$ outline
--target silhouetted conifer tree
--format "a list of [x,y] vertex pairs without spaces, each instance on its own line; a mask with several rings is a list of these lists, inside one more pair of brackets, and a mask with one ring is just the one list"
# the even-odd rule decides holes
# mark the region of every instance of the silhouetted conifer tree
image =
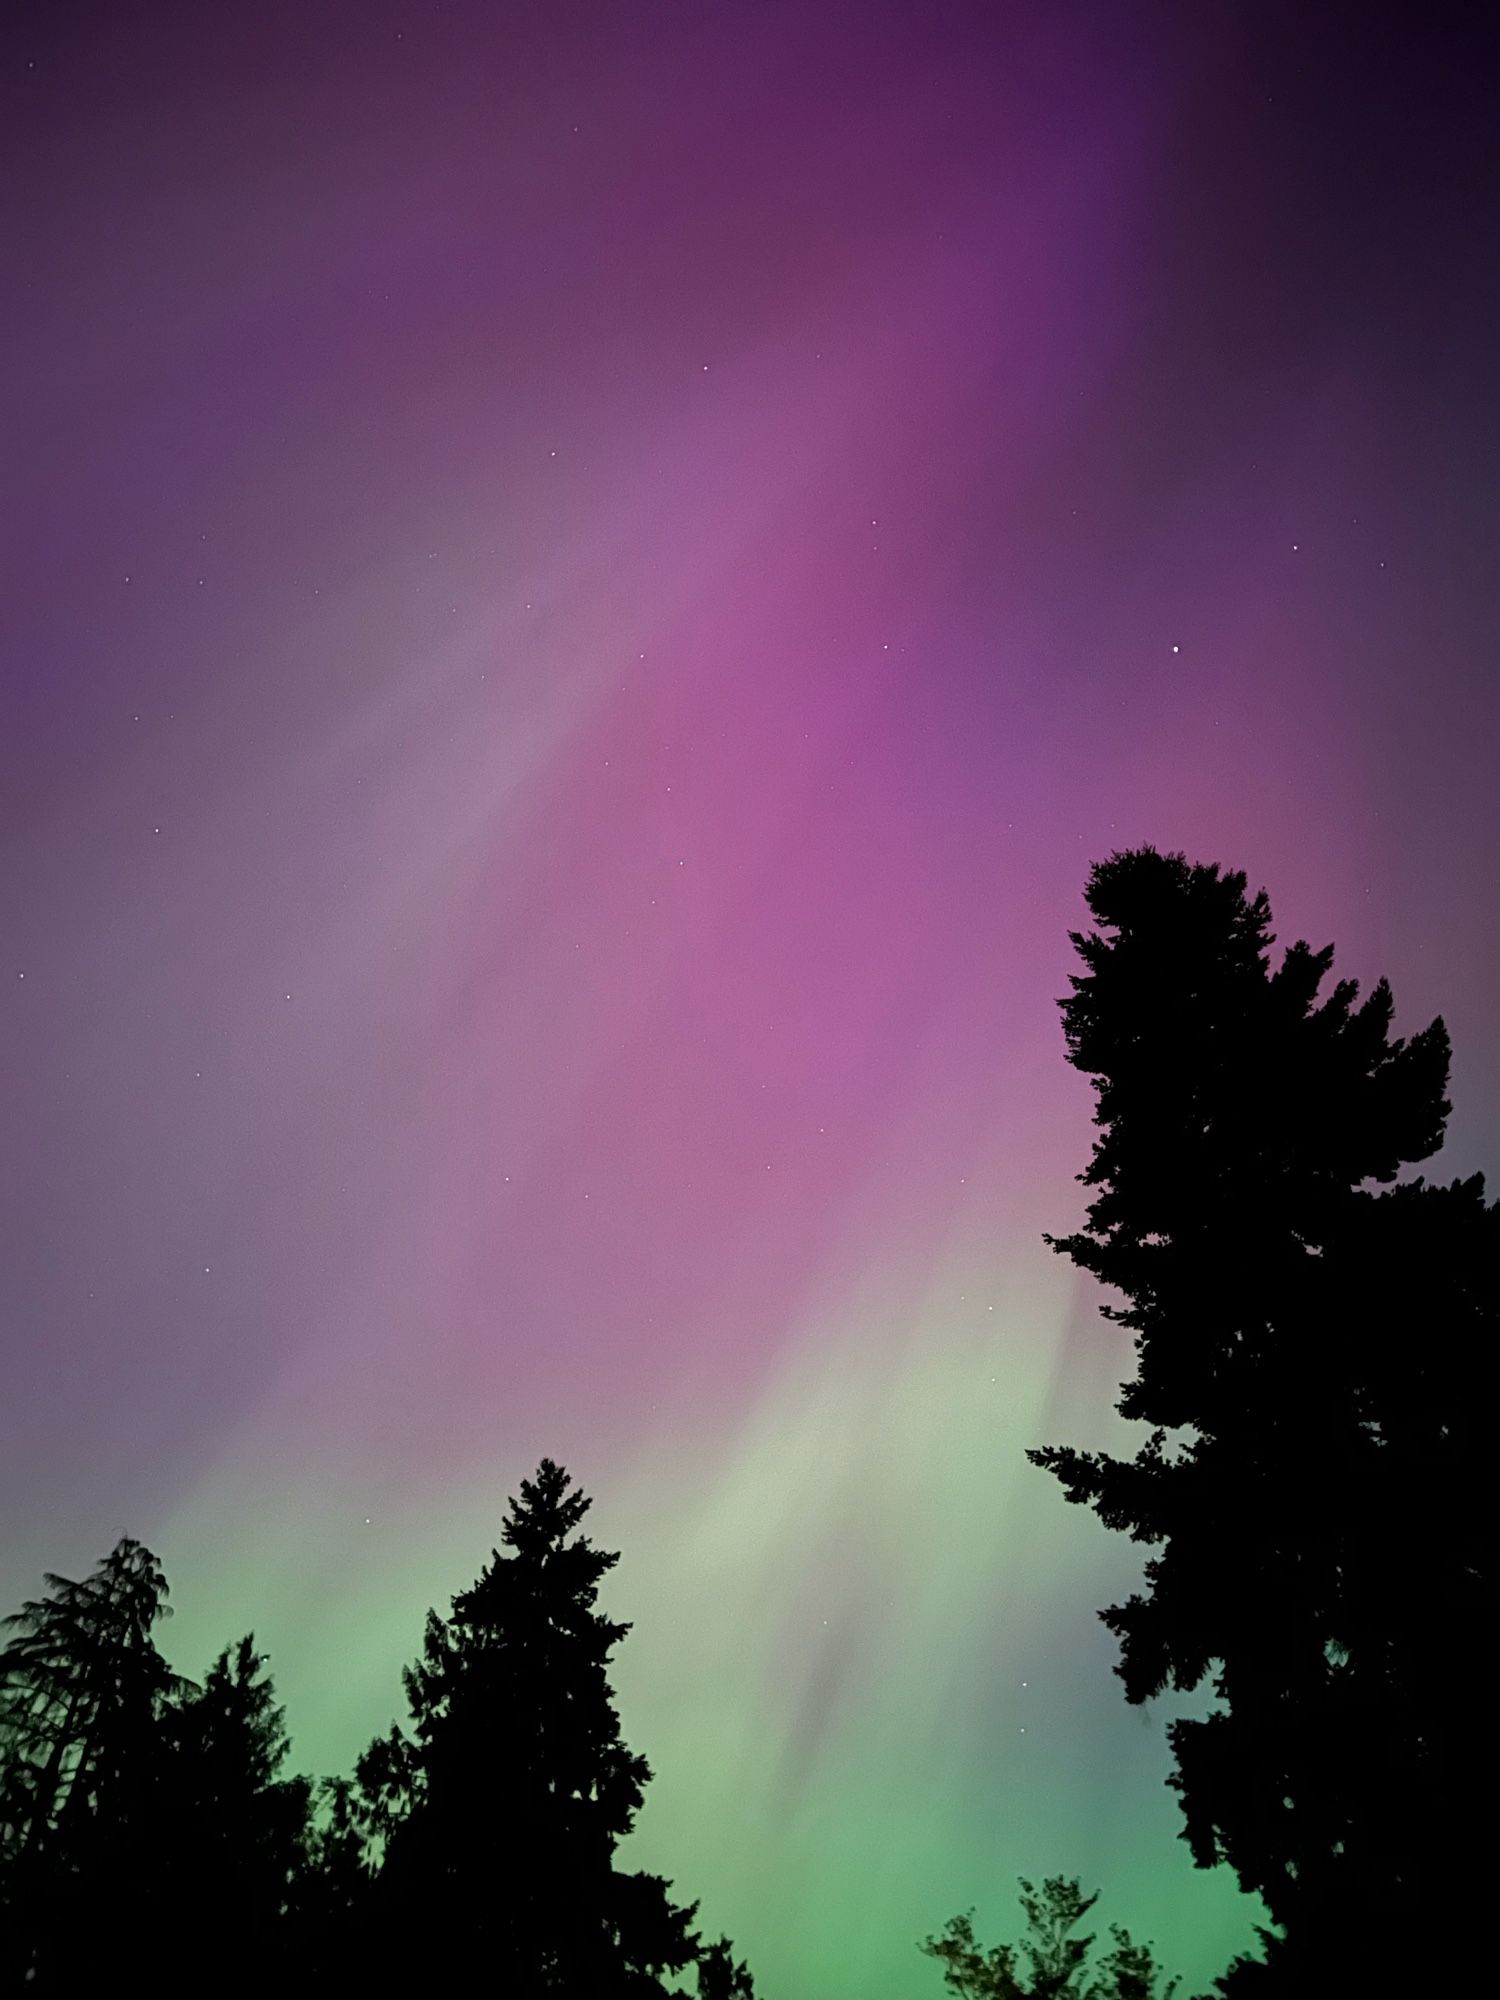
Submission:
[[1027,1934],[1019,1945],[1002,1944],[986,1950],[975,1938],[971,1912],[951,1919],[940,1937],[927,1939],[920,1948],[942,1966],[946,1986],[962,2000],[1171,2000],[1178,1981],[1169,1979],[1158,1995],[1160,1975],[1150,1944],[1137,1944],[1122,1927],[1111,1926],[1111,1947],[1090,1977],[1088,1961],[1095,1935],[1074,1936],[1075,1929],[1097,1902],[1097,1895],[1085,1896],[1076,1878],[1049,1877],[1040,1891],[1022,1877],[1020,1898],[1027,1921]]
[[1480,1862],[1465,1830],[1475,1802],[1473,1714],[1452,1683],[1481,1653],[1489,1565],[1483,1435],[1493,1403],[1500,1210],[1485,1205],[1482,1181],[1372,1191],[1442,1142],[1449,1046],[1441,1020],[1407,1041],[1389,1039],[1393,999],[1383,980],[1360,1006],[1353,980],[1317,998],[1333,954],[1296,943],[1273,970],[1267,898],[1246,899],[1244,878],[1145,848],[1094,867],[1086,895],[1097,929],[1072,937],[1086,968],[1062,1005],[1070,1062],[1094,1079],[1101,1136],[1082,1180],[1095,1191],[1082,1232],[1049,1242],[1128,1300],[1103,1311],[1133,1332],[1138,1366],[1117,1407],[1152,1428],[1133,1460],[1057,1447],[1030,1454],[1110,1526],[1154,1547],[1142,1592],[1100,1614],[1121,1641],[1120,1673],[1132,1702],[1210,1682],[1218,1712],[1170,1726],[1186,1837],[1200,1866],[1225,1859],[1263,1899],[1284,1935],[1265,1934],[1272,1977],[1249,1961],[1232,1970],[1228,1986],[1279,1994],[1456,1986],[1474,1961],[1467,1912],[1484,1901]]
[[4,1621],[13,1634],[0,1653],[0,1978],[38,1992],[93,1991],[123,1938],[141,1924],[155,1897],[157,1813],[165,1750],[159,1721],[165,1702],[189,1686],[169,1671],[151,1635],[166,1612],[167,1585],[155,1556],[127,1537],[82,1582],[49,1573],[47,1594]]
[[503,1545],[472,1588],[455,1597],[447,1620],[430,1613],[421,1658],[404,1676],[412,1725],[374,1742],[357,1767],[361,1809],[381,1860],[370,1904],[382,1963],[433,1983],[475,1973],[499,1993],[563,1993],[598,2000],[663,1994],[660,1974],[679,1970],[697,1957],[690,1910],[674,1906],[661,1879],[614,1869],[614,1849],[630,1830],[651,1772],[622,1742],[608,1677],[609,1656],[629,1627],[606,1619],[596,1608],[597,1587],[618,1558],[595,1549],[577,1530],[590,1504],[558,1466],[544,1459],[534,1481],[524,1481],[502,1529]]
[[698,2000],[755,2000],[754,1985],[747,1965],[734,1959],[732,1946],[728,1938],[722,1938],[700,1950],[697,1967]]
[[172,1703],[163,1721],[169,1756],[161,1808],[160,1862],[171,1903],[169,1949],[179,1970],[212,1984],[231,1960],[236,1978],[246,1989],[272,1977],[286,1984],[281,1918],[293,1900],[297,1875],[307,1860],[311,1787],[304,1777],[280,1777],[289,1744],[265,1660],[248,1635],[217,1658],[202,1687]]
[[378,1958],[369,1945],[372,1877],[378,1860],[362,1795],[353,1777],[326,1778],[314,1787],[304,1832],[302,1863],[290,1879],[282,1956],[298,1969],[298,1990],[321,1993],[351,1989],[379,1976]]

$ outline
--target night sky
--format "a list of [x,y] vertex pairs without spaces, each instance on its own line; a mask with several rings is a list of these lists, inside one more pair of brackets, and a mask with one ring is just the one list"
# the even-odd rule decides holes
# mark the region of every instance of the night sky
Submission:
[[1281,941],[1336,942],[1340,972],[1393,980],[1399,1033],[1447,1018],[1455,1110],[1437,1178],[1500,1166],[1494,884],[1500,879],[1496,48],[1482,8],[511,0],[45,5],[13,13],[0,60],[4,531],[0,538],[1,1590],[5,1610],[133,1532],[163,1557],[178,1609],[165,1649],[189,1673],[250,1626],[271,1655],[301,1769],[336,1771],[395,1716],[424,1613],[478,1573],[519,1480],[550,1452],[595,1495],[594,1534],[624,1554],[605,1601],[635,1625],[616,1670],[626,1736],[658,1772],[631,1852],[735,1938],[770,2000],[905,2000],[940,1983],[914,1942],[972,1903],[982,1937],[1014,1934],[1014,1875],[1075,1872],[1189,1979],[1207,1980],[1251,1933],[1232,1879],[1193,1871],[1164,1779],[1166,1708],[1127,1710],[1095,1609],[1127,1589],[1140,1559],[1023,1460],[1028,1444],[1106,1442],[1129,1344],[1039,1233],[1077,1226],[1092,1128],[1057,1018],[1089,863],[1142,841],[1241,868],[1270,894]]

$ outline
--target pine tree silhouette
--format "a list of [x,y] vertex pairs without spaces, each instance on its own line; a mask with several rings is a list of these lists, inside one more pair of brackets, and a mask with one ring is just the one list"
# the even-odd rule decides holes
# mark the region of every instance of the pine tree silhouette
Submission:
[[[1408,1041],[1389,1039],[1393,999],[1383,980],[1359,1007],[1353,980],[1317,998],[1333,954],[1295,943],[1272,971],[1267,898],[1245,898],[1245,878],[1144,848],[1095,866],[1086,895],[1097,929],[1072,937],[1086,968],[1062,1006],[1070,1062],[1094,1079],[1100,1137],[1082,1181],[1095,1191],[1082,1232],[1049,1242],[1128,1300],[1103,1312],[1133,1332],[1138,1366],[1117,1407],[1153,1428],[1132,1460],[1056,1447],[1030,1453],[1109,1526],[1153,1547],[1142,1592],[1100,1614],[1122,1642],[1119,1670],[1131,1702],[1210,1683],[1218,1711],[1170,1726],[1186,1837],[1200,1866],[1225,1859],[1264,1900],[1283,1935],[1264,1933],[1276,1995],[1459,1981],[1472,1962],[1462,1911],[1483,1895],[1477,1853],[1466,1843],[1473,1761],[1469,1719],[1450,1693],[1456,1661],[1479,1656],[1489,1564],[1479,1422],[1493,1395],[1500,1211],[1484,1205],[1482,1181],[1371,1190],[1439,1147],[1447,1113],[1448,1039],[1440,1019]],[[1245,1961],[1225,1983],[1250,1992],[1270,1975]]]
[[556,1464],[546,1459],[511,1505],[498,1550],[473,1587],[454,1598],[448,1619],[429,1614],[422,1656],[404,1676],[412,1726],[374,1742],[357,1769],[362,1809],[381,1860],[371,1899],[372,1931],[385,1966],[427,1980],[480,1975],[502,1993],[594,1995],[598,2000],[663,1994],[659,1974],[678,1971],[696,1957],[690,1910],[675,1906],[659,1878],[615,1870],[614,1850],[631,1829],[651,1771],[622,1741],[608,1676],[608,1658],[628,1629],[596,1610],[597,1588],[618,1557],[598,1550],[577,1531],[591,1503]]
[[274,1976],[283,1986],[288,1976],[281,1919],[296,1896],[297,1879],[306,1859],[311,1786],[306,1779],[280,1777],[289,1743],[266,1663],[249,1634],[217,1658],[202,1687],[170,1704],[163,1721],[168,1756],[160,1804],[160,1863],[172,1903],[170,1950],[178,1970],[214,1980],[231,1957],[237,1978],[247,1990]]
[[287,1965],[297,1967],[296,1978],[286,1981],[286,1991],[329,1994],[370,1984],[379,1977],[380,1963],[371,1934],[371,1908],[374,1861],[370,1823],[361,1792],[353,1777],[336,1776],[314,1786],[309,1814],[304,1828],[302,1861],[290,1880],[280,1956]]
[[165,1753],[158,1721],[165,1701],[191,1686],[170,1672],[152,1640],[154,1626],[168,1612],[166,1582],[155,1556],[127,1537],[82,1582],[49,1573],[47,1594],[4,1621],[14,1635],[0,1651],[0,1978],[35,1992],[76,1992],[103,1976],[109,1954],[152,1902],[157,1800]]

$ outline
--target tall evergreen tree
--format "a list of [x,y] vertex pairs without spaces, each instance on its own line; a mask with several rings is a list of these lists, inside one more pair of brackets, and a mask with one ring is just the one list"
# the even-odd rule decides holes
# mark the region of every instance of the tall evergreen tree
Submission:
[[37,1991],[81,1991],[150,1899],[156,1812],[164,1752],[160,1721],[165,1702],[189,1686],[169,1671],[153,1640],[154,1626],[168,1612],[166,1580],[154,1555],[127,1537],[82,1581],[48,1574],[47,1594],[4,1621],[13,1635],[0,1651],[0,1914],[4,1927],[0,1956],[7,1974]]
[[280,1776],[289,1743],[265,1660],[248,1634],[216,1659],[202,1687],[172,1703],[165,1719],[168,1759],[160,1812],[159,1861],[170,1904],[171,1947],[178,1964],[211,1980],[231,1956],[240,1982],[248,1987],[273,1976],[284,1984],[282,1917],[292,1900],[296,1876],[306,1857],[311,1788],[305,1778]]
[[[1186,1836],[1201,1866],[1225,1859],[1265,1901],[1282,1935],[1265,1934],[1277,1994],[1460,1977],[1470,1960],[1463,1910],[1481,1893],[1477,1856],[1462,1838],[1472,1790],[1471,1719],[1448,1685],[1478,1645],[1488,1598],[1480,1421],[1493,1399],[1500,1212],[1484,1203],[1483,1182],[1389,1187],[1403,1166],[1430,1157],[1444,1135],[1449,1047],[1440,1019],[1409,1040],[1391,1040],[1392,996],[1382,980],[1362,1003],[1349,979],[1317,998],[1333,954],[1295,943],[1273,971],[1268,900],[1245,897],[1245,877],[1142,848],[1094,867],[1086,895],[1097,928],[1072,938],[1086,969],[1062,1006],[1070,1062],[1093,1078],[1100,1135],[1083,1182],[1095,1191],[1083,1231],[1049,1242],[1127,1299],[1103,1312],[1134,1333],[1137,1367],[1117,1407],[1152,1428],[1132,1460],[1057,1446],[1030,1455],[1111,1527],[1153,1547],[1142,1592],[1100,1614],[1122,1642],[1119,1669],[1129,1701],[1211,1684],[1216,1712],[1170,1726]],[[1247,1962],[1227,1982],[1250,1986],[1261,1975]]]
[[302,1859],[291,1880],[284,1930],[283,1957],[298,1968],[298,1990],[323,1993],[367,1985],[380,1968],[369,1943],[371,1886],[375,1856],[363,1795],[353,1777],[324,1778],[314,1789],[304,1830]]
[[526,1994],[565,1993],[597,2000],[662,1994],[661,1973],[680,1970],[697,1955],[689,1911],[673,1905],[660,1879],[615,1870],[615,1847],[630,1831],[651,1771],[622,1741],[608,1676],[609,1655],[628,1629],[596,1609],[598,1585],[617,1560],[577,1532],[591,1503],[550,1460],[512,1502],[498,1550],[473,1587],[454,1598],[448,1619],[429,1614],[422,1657],[404,1676],[412,1725],[374,1743],[359,1765],[358,1784],[381,1858],[372,1904],[382,1962],[432,1980],[478,1973],[500,1990]]

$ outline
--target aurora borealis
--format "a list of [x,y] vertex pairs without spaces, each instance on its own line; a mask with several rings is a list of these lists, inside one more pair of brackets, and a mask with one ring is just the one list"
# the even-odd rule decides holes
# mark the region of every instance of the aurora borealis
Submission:
[[969,1903],[988,1936],[1012,1923],[1016,1874],[1075,1873],[1191,1982],[1248,1939],[1251,1907],[1179,1843],[1160,1716],[1126,1709],[1095,1614],[1137,1564],[1023,1459],[1028,1444],[1103,1441],[1129,1348],[1040,1233],[1076,1226],[1091,1126],[1057,1021],[1089,861],[1145,840],[1244,870],[1269,891],[1281,940],[1336,941],[1340,973],[1392,979],[1400,1033],[1443,1013],[1456,1046],[1444,1178],[1496,1166],[1494,881],[1499,878],[1493,24],[1308,17],[1284,5],[315,4],[163,5],[28,7],[0,65],[7,290],[0,680],[0,1041],[5,1055],[0,1576],[6,1607],[132,1532],[162,1556],[178,1611],[164,1644],[187,1673],[248,1627],[271,1655],[301,1769],[338,1770],[394,1715],[425,1612],[478,1572],[517,1482],[550,1452],[595,1496],[592,1532],[623,1555],[605,1601],[635,1625],[616,1672],[626,1736],[657,1771],[634,1847],[743,1950],[770,2000],[895,2000],[939,1987],[914,1943]]

